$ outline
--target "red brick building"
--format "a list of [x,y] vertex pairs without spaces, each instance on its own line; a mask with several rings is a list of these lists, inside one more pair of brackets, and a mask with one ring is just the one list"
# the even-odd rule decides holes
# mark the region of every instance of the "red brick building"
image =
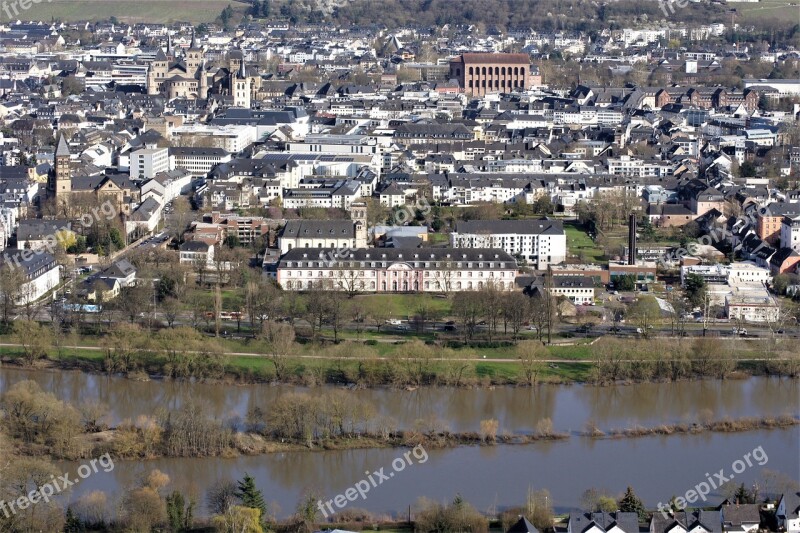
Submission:
[[517,88],[526,88],[531,85],[530,74],[530,60],[528,54],[510,53],[465,53],[450,61],[450,78],[458,80],[459,86],[464,89],[466,93],[475,96],[481,96],[490,93],[510,92]]

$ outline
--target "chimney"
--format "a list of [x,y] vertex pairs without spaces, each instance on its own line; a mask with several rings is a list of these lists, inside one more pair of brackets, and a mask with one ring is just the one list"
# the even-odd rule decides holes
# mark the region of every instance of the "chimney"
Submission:
[[636,250],[637,246],[636,235],[636,215],[632,213],[629,216],[629,226],[628,249],[628,265],[636,265]]

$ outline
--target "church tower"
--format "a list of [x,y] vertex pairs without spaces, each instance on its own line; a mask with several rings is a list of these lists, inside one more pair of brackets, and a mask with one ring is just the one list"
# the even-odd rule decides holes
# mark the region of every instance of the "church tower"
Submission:
[[233,106],[236,107],[250,108],[251,102],[251,97],[250,80],[247,76],[245,64],[243,59],[236,74],[232,76],[231,83],[232,86],[231,91],[233,98]]
[[351,203],[350,210],[351,218],[354,222],[355,232],[355,244],[356,248],[367,248],[367,235],[368,231],[367,224],[367,207],[366,203],[359,201]]
[[194,31],[193,30],[190,45],[185,58],[186,64],[187,74],[191,76],[195,76],[203,61],[204,52],[198,45]]
[[58,208],[69,205],[72,191],[70,163],[70,149],[63,133],[58,140],[54,156],[54,169],[50,173],[48,186],[49,192],[55,200]]

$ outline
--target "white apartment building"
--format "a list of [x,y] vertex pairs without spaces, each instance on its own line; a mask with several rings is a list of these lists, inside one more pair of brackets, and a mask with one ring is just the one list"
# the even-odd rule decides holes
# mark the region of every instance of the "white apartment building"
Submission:
[[61,267],[51,254],[42,250],[35,251],[28,249],[26,250],[5,250],[0,257],[0,268],[21,268],[27,281],[23,283],[17,302],[21,304],[29,303],[37,300],[60,284],[60,273]]
[[170,165],[169,148],[144,148],[131,153],[130,156],[130,175],[132,179],[152,179],[157,173],[171,171]]
[[564,296],[571,302],[576,305],[589,305],[594,303],[595,289],[594,284],[591,278],[583,276],[553,276],[552,285],[549,289],[552,295],[556,296]]
[[181,147],[174,147],[169,149],[170,157],[170,167],[174,169],[182,168],[188,171],[194,177],[205,177],[216,164],[231,162],[232,157],[230,153],[220,148],[203,148]]
[[257,127],[250,125],[231,124],[221,125],[208,125],[195,123],[174,128],[171,132],[173,144],[180,146],[208,146],[222,149],[231,153],[239,153],[247,148],[257,140]]
[[546,219],[538,220],[514,220],[466,221],[458,223],[456,231],[451,234],[450,244],[454,248],[494,248],[502,250],[539,270],[546,269],[548,265],[562,263],[566,257],[566,236],[561,221]]
[[204,265],[212,265],[214,256],[214,246],[201,241],[187,241],[180,246],[179,253],[179,262],[182,264],[197,266]]
[[771,280],[772,276],[770,270],[749,261],[737,262],[728,265],[690,265],[681,267],[681,284],[684,285],[687,277],[691,274],[698,275],[708,284],[727,284],[734,287],[740,285],[763,285]]
[[800,215],[796,215],[792,216],[785,216],[782,220],[780,235],[780,242],[782,247],[789,247],[796,251],[800,252]]

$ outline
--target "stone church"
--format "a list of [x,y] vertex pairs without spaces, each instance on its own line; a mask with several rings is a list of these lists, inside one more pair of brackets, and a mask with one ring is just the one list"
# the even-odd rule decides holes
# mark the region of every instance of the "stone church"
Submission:
[[175,50],[169,35],[166,52],[160,48],[154,60],[150,65],[147,77],[147,92],[152,95],[161,94],[168,98],[205,99],[211,94],[228,95],[232,98],[232,106],[249,108],[258,84],[258,76],[248,75],[243,55],[240,50],[234,50],[228,53],[228,66],[209,69],[206,63],[205,52],[198,44],[193,33],[189,48],[181,52]]
[[69,217],[83,214],[87,208],[100,205],[108,200],[118,213],[130,215],[131,207],[140,201],[140,190],[137,184],[133,182],[128,174],[103,172],[90,175],[73,175],[71,164],[71,154],[69,145],[64,135],[60,135],[54,152],[54,165],[48,176],[47,188],[44,197],[53,215]]

